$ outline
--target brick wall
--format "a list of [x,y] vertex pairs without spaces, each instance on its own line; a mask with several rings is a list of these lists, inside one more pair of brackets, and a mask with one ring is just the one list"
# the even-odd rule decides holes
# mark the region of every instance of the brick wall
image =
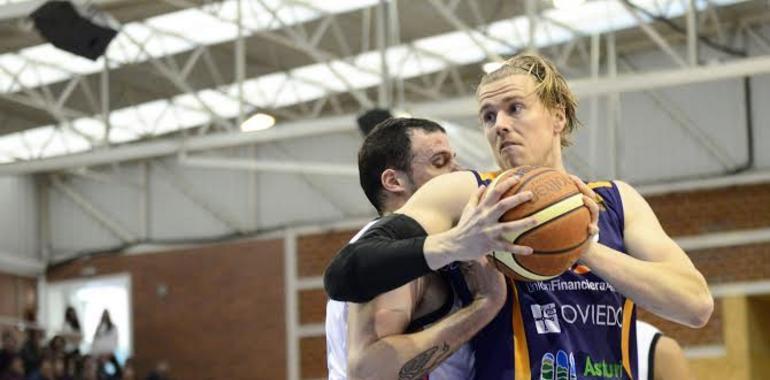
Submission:
[[[297,243],[298,267],[297,271],[300,277],[309,277],[322,276],[326,265],[341,247],[350,240],[357,231],[351,230],[300,236]],[[301,339],[300,344],[301,365],[300,374],[303,379],[327,378],[326,357],[326,346],[325,337],[307,337]],[[298,296],[300,324],[313,324],[324,323],[326,302],[327,298],[325,293],[322,289],[301,291]]]
[[0,272],[0,317],[19,319],[23,318],[25,310],[30,310],[36,308],[36,281],[34,278],[21,276]]
[[[138,370],[143,374],[160,360],[169,362],[174,379],[264,379],[269,380],[285,378],[286,349],[285,334],[283,264],[283,240],[266,240],[233,243],[153,254],[101,257],[75,262],[50,270],[47,277],[50,282],[81,277],[84,268],[92,267],[98,275],[126,272],[131,274],[134,336],[134,348]],[[158,295],[158,286],[165,286],[169,292],[164,296]]]
[[676,193],[647,197],[648,201],[666,230],[672,236],[694,235],[714,232],[770,227],[770,183],[687,192]]

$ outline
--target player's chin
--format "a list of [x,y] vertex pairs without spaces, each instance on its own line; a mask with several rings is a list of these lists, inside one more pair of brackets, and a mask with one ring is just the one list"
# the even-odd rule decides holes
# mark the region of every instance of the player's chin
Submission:
[[504,154],[501,158],[500,162],[504,163],[503,164],[503,169],[509,169],[518,167],[524,165],[528,165],[528,162],[523,157],[519,155],[509,154]]

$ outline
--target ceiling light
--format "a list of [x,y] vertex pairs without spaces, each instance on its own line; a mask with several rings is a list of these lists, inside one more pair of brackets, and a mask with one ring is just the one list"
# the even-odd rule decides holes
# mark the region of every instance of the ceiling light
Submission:
[[263,113],[256,113],[247,119],[240,127],[243,132],[248,132],[264,130],[269,128],[275,125],[275,119],[273,116]]
[[563,10],[569,10],[574,9],[585,3],[585,0],[553,0],[554,6],[555,8]]

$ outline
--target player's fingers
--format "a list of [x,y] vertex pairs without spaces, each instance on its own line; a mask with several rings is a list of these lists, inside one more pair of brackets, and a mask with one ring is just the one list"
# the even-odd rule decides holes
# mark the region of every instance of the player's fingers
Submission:
[[531,216],[520,219],[512,221],[499,223],[497,233],[503,236],[508,236],[512,234],[518,235],[536,226],[538,222],[534,216]]
[[595,192],[589,187],[578,177],[574,175],[569,175],[580,191],[585,195],[590,197],[591,199],[596,200],[597,196]]
[[489,189],[486,193],[482,201],[487,204],[494,204],[498,202],[502,196],[504,194],[510,190],[519,180],[520,178],[506,172],[506,177],[498,180],[495,185]]
[[589,225],[589,234],[590,238],[594,238],[599,232],[600,230],[598,226],[594,225]]
[[583,201],[585,205],[589,210],[591,217],[591,223],[595,225],[598,221],[599,215],[600,210],[598,204],[592,199],[587,196],[583,195]]
[[505,239],[501,239],[500,243],[499,241],[500,249],[497,251],[504,251],[509,252],[516,255],[520,255],[524,256],[533,254],[534,251],[533,248],[526,246],[518,245],[511,243]]
[[505,212],[533,199],[535,197],[531,191],[523,191],[513,195],[500,200],[490,214],[490,216],[496,220],[498,220]]
[[486,185],[481,185],[469,199],[467,203],[466,204],[466,209],[470,208],[474,208],[479,204],[480,200],[484,194],[486,189]]

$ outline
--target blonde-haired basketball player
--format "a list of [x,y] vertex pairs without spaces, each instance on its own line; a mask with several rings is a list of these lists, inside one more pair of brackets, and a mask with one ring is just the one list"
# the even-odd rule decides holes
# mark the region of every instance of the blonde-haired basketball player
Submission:
[[[603,181],[587,185],[575,178],[594,217],[589,233],[599,233],[599,241],[591,244],[581,260],[581,265],[551,281],[540,283],[509,283],[509,300],[499,315],[475,338],[477,369],[484,369],[483,378],[515,378],[595,377],[636,378],[635,303],[664,318],[694,327],[704,326],[713,311],[713,301],[704,278],[677,244],[666,234],[650,207],[634,188],[621,181]],[[500,216],[522,199],[499,198],[516,182],[517,178],[505,178],[494,188],[482,191],[488,177],[470,172],[460,172],[438,177],[424,185],[398,213],[392,224],[384,223],[380,228],[394,233],[360,240],[344,248],[325,273],[325,285],[331,296],[344,299],[360,300],[404,284],[397,265],[388,264],[388,257],[399,258],[393,262],[411,262],[426,272],[440,268],[454,261],[476,259],[493,250],[527,255],[532,250],[504,240],[501,236],[521,228],[520,223],[538,224],[531,218],[499,224]],[[524,165],[545,166],[564,171],[562,149],[576,125],[574,96],[559,72],[547,59],[535,54],[521,54],[506,61],[502,68],[484,78],[477,91],[479,121],[495,159],[502,170]],[[403,234],[402,226],[424,229],[428,237]]]

